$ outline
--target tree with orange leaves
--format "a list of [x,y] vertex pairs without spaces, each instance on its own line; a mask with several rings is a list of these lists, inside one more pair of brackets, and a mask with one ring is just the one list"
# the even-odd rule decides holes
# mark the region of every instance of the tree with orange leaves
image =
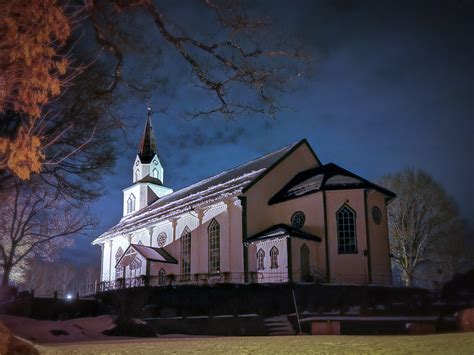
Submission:
[[0,168],[8,167],[13,173],[22,179],[28,179],[31,173],[39,173],[44,156],[42,148],[42,138],[38,130],[41,119],[43,106],[47,104],[61,93],[61,89],[67,81],[66,76],[70,60],[62,53],[62,49],[71,34],[71,18],[66,15],[64,7],[54,0],[0,0],[0,112],[11,110],[23,116],[23,121],[20,128],[13,137],[0,137]]

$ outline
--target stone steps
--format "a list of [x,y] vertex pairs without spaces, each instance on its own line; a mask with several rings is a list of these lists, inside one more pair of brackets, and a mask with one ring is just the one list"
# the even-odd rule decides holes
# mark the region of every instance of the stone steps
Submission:
[[272,317],[264,319],[265,326],[269,335],[295,335],[296,333],[292,325],[289,321],[287,315]]

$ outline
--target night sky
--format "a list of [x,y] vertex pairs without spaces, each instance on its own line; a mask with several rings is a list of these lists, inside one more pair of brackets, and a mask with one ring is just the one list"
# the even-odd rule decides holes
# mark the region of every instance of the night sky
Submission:
[[[189,94],[186,81],[169,79],[166,89],[154,91],[151,96],[156,110],[166,108],[166,113],[154,113],[153,120],[160,157],[165,169],[165,185],[175,190],[303,138],[307,139],[323,163],[333,162],[370,180],[375,180],[384,175],[408,167],[422,168],[434,176],[457,201],[462,216],[473,226],[474,217],[470,209],[470,199],[474,197],[474,137],[474,25],[474,7],[471,1],[288,1],[264,1],[261,6],[275,22],[275,28],[285,31],[288,37],[297,39],[312,56],[314,72],[299,78],[299,89],[285,94],[282,100],[288,109],[278,115],[277,120],[246,117],[228,123],[220,118],[186,121],[182,112],[201,106],[204,100]],[[130,185],[132,178],[131,168],[136,154],[135,148],[121,153],[114,172],[105,179],[106,195],[92,206],[92,211],[102,219],[96,237],[120,220],[122,212],[122,189]],[[131,98],[123,107],[124,114],[132,117],[137,129],[129,131],[129,140],[138,143],[146,119],[146,106],[143,100]],[[91,239],[81,238],[76,241],[76,247],[65,251],[64,258],[80,263],[99,263],[99,247],[90,246]],[[179,76],[184,62],[165,58],[159,70]],[[192,23],[200,14],[194,9],[174,10],[182,13],[182,20]],[[150,38],[157,34],[155,27],[149,26]]]

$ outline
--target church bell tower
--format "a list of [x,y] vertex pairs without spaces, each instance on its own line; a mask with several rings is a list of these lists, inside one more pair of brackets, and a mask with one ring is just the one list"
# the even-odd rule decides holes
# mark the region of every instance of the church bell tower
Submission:
[[167,187],[163,186],[164,178],[164,170],[158,155],[156,139],[154,133],[152,123],[152,110],[150,105],[148,105],[147,112],[147,117],[144,130],[140,142],[137,155],[132,168],[132,179],[133,185],[123,190],[123,215],[124,217],[145,207],[151,204],[160,198],[174,191]]

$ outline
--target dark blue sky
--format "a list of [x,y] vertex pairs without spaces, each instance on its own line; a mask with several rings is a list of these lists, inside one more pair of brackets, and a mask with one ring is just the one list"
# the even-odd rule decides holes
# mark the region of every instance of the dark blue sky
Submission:
[[[155,113],[153,121],[161,160],[165,168],[165,185],[177,189],[302,138],[307,138],[323,163],[334,162],[371,180],[407,167],[423,168],[435,177],[457,201],[462,215],[472,224],[474,220],[470,207],[474,192],[474,142],[474,45],[473,6],[469,1],[265,1],[262,6],[275,21],[275,27],[286,32],[287,37],[297,39],[313,57],[313,75],[300,77],[298,89],[285,95],[282,102],[289,108],[274,120],[244,117],[231,123],[219,118],[185,121],[182,113],[207,103],[191,93],[185,81],[169,79],[166,89],[153,91],[152,99],[158,108],[167,107],[166,114]],[[131,168],[137,149],[129,149],[120,156],[113,174],[106,178],[106,195],[94,204],[92,211],[101,218],[101,226],[97,230],[97,236],[120,219],[122,211],[122,189],[130,185],[132,177]],[[134,117],[135,130],[131,129],[129,139],[137,144],[145,122],[146,108],[142,101],[132,98],[123,108],[124,114]],[[77,246],[64,255],[79,262],[97,261],[99,248],[90,246],[90,239],[77,240]],[[163,58],[159,76],[164,74],[179,76],[184,64],[172,56]],[[197,14],[185,8],[185,21],[194,22]]]

